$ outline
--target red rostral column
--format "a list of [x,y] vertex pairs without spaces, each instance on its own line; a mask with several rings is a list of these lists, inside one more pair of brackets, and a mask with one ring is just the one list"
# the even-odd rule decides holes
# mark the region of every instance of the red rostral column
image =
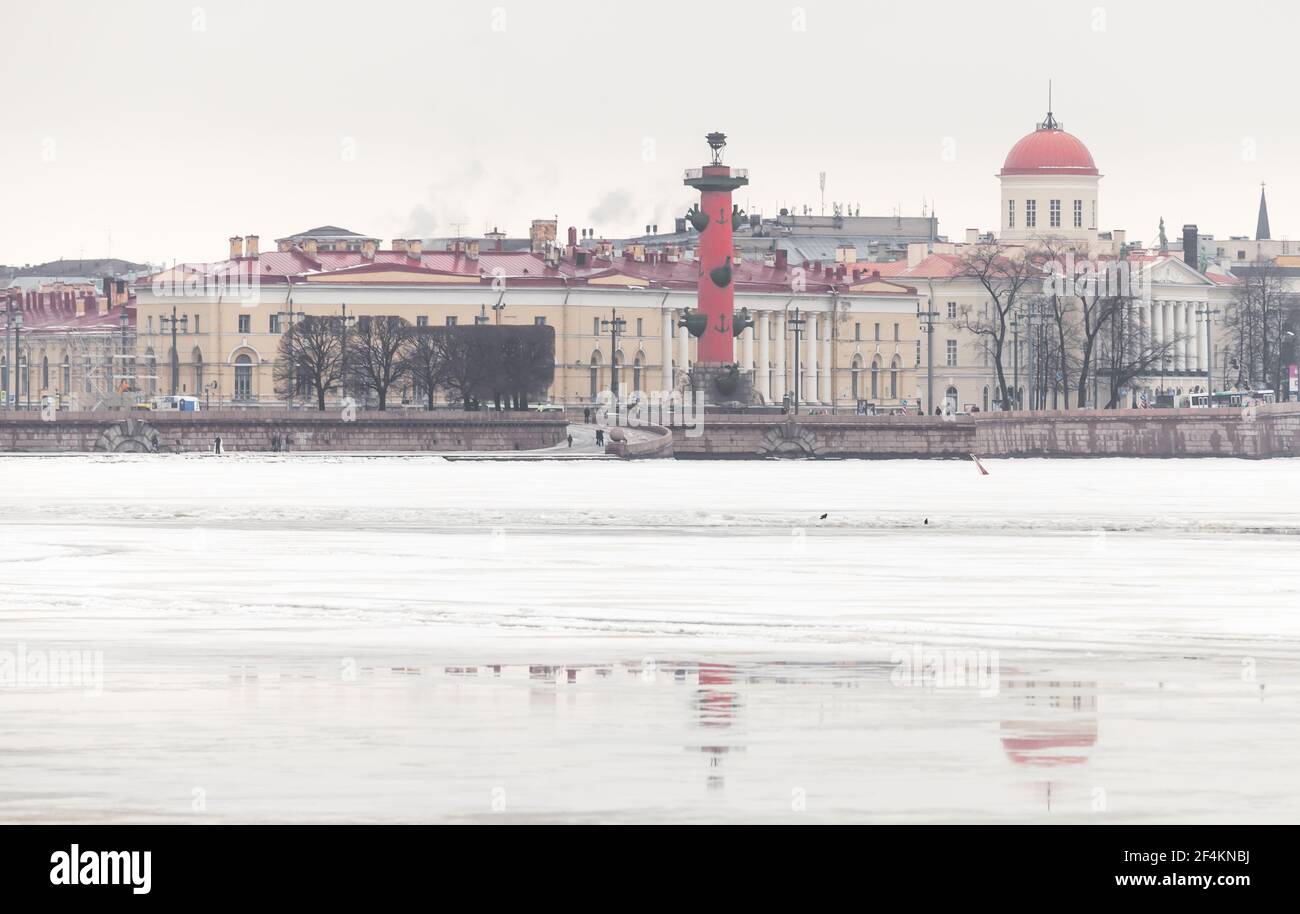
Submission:
[[700,235],[699,249],[698,310],[708,321],[699,337],[697,360],[702,363],[729,364],[734,362],[733,316],[734,312],[734,289],[732,265],[733,247],[733,219],[741,215],[732,202],[732,191],[749,183],[744,169],[734,169],[722,164],[722,153],[726,144],[726,135],[716,132],[706,135],[712,154],[711,163],[701,168],[687,170],[684,184],[701,191],[699,207],[691,211],[689,218]]

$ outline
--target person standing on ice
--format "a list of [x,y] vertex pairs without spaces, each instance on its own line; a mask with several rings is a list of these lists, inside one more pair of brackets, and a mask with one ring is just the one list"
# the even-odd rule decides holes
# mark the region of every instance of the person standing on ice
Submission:
[[595,433],[597,446],[603,446],[604,442],[604,431],[598,428]]
[[223,453],[222,439],[219,435],[214,438],[213,454],[222,455]]
[[573,437],[571,433],[567,435],[568,447],[572,449],[573,443]]

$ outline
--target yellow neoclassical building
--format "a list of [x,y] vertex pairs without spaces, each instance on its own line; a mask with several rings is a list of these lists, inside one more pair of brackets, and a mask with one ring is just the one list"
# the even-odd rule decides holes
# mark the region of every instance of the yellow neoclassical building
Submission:
[[[561,246],[542,238],[536,251],[490,251],[474,240],[453,244],[452,250],[426,251],[418,240],[379,241],[329,226],[277,241],[276,250],[261,252],[257,236],[231,239],[230,258],[214,264],[182,265],[136,283],[136,361],[158,366],[148,383],[155,393],[196,394],[211,405],[279,405],[272,370],[290,315],[395,315],[417,325],[490,323],[551,325],[556,333],[556,372],[548,397],[554,403],[583,404],[610,387],[616,370],[621,392],[667,390],[681,385],[695,355],[694,339],[677,323],[682,311],[694,307],[699,266],[687,251],[648,252],[636,244],[617,252],[607,241]],[[796,392],[805,406],[847,411],[869,402],[879,409],[918,408],[920,352],[917,290],[849,263],[787,263],[777,254],[764,261],[735,261],[736,309],[747,308],[755,324],[735,341],[735,361],[754,374],[754,388],[769,403]]]

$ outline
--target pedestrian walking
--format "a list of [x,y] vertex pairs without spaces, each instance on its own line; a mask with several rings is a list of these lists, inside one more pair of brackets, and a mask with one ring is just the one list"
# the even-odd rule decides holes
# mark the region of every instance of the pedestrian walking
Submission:
[[596,442],[597,446],[603,446],[604,442],[604,431],[601,429],[597,429],[595,434],[596,436]]
[[572,449],[573,443],[573,437],[571,433],[567,435],[568,447]]

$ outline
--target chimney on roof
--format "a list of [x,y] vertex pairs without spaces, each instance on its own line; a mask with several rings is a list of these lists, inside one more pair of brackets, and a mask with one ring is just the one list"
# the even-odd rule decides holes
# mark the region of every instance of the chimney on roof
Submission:
[[568,237],[568,245],[571,247],[577,247],[577,228],[573,226],[569,226],[567,235]]
[[1183,229],[1183,254],[1185,263],[1193,269],[1199,271],[1199,247],[1198,226],[1194,224],[1184,224]]
[[422,239],[407,239],[406,244],[406,252],[409,258],[419,259],[422,254]]
[[366,260],[373,260],[376,252],[376,242],[370,238],[362,241],[361,250],[362,258]]
[[243,255],[243,238],[240,236],[233,236],[229,238],[229,259],[234,260],[241,258]]
[[478,259],[480,255],[480,241],[476,239],[467,241],[465,250],[467,258],[474,260]]
[[852,278],[855,283],[861,278],[861,269],[855,267],[852,272]]
[[393,251],[399,253],[405,253],[407,248],[407,243],[405,239],[393,239],[391,243]]
[[250,258],[257,258],[259,255],[259,235],[250,235],[245,237],[246,245],[246,256]]

